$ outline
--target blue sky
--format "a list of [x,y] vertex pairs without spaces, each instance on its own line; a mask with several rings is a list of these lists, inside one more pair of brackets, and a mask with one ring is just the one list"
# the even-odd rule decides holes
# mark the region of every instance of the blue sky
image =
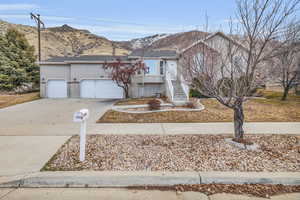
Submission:
[[88,30],[95,34],[100,35],[112,40],[125,40],[152,35],[158,33],[172,33],[197,29],[202,29],[205,22],[205,12],[208,16],[210,30],[216,30],[226,26],[226,22],[230,16],[234,18],[235,0],[42,0],[0,0],[0,19],[14,23],[30,25],[35,25],[29,16],[29,12],[40,13],[42,19],[45,23],[46,27],[57,26],[68,24],[74,27]]

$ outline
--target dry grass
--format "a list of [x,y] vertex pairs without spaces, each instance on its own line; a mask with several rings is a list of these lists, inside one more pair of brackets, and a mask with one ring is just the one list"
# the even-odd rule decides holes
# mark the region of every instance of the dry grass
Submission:
[[0,94],[0,108],[2,108],[18,104],[31,101],[36,100],[40,98],[39,92],[32,92],[34,93],[20,94],[9,95],[7,94]]
[[[118,111],[108,110],[98,121],[98,123],[162,123],[207,122],[229,122],[233,121],[233,111],[230,109],[222,105],[217,101],[213,99],[202,99],[200,103],[204,103],[205,109],[201,111],[170,111],[154,113],[137,114],[116,112]],[[264,91],[263,94],[266,99],[263,98],[259,99],[252,99],[244,103],[245,121],[248,122],[300,122],[300,97],[292,94],[291,93],[287,101],[280,101],[281,93],[277,92]],[[138,100],[132,102],[137,104]],[[142,102],[145,99],[141,99]],[[131,103],[130,99],[128,103]]]

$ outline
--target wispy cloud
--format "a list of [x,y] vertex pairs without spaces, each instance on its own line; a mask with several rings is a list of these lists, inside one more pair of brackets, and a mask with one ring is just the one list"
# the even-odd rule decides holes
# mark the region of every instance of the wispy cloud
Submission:
[[188,30],[194,29],[196,27],[194,26],[164,26],[146,25],[144,26],[126,25],[111,26],[91,25],[72,24],[70,25],[81,29],[87,29],[95,33],[113,32],[118,33],[123,32],[127,33],[144,34],[148,34],[167,33],[173,33]]
[[[59,22],[63,22],[72,21],[76,19],[74,18],[69,17],[53,16],[42,16],[42,20],[55,21]],[[26,19],[30,18],[29,13],[28,15],[22,14],[2,14],[1,16],[0,14],[0,18],[5,19]]]
[[95,34],[105,36],[109,38],[109,39],[120,40],[126,40],[131,39],[136,37],[140,37],[152,35],[156,34],[167,33],[169,34],[174,33],[195,29],[195,26],[164,26],[146,25],[142,26],[132,25],[92,25],[72,24],[71,22],[70,26],[80,29],[85,29]]
[[101,18],[91,18],[91,19],[96,21],[108,23],[123,24],[139,25],[144,25],[146,24],[142,24],[130,21],[118,20],[113,19]]
[[36,4],[0,4],[0,10],[3,11],[21,10],[30,10],[39,8],[40,7]]
[[0,14],[0,19],[23,19],[30,18],[30,16],[28,15],[14,14],[2,14],[1,16]]
[[54,16],[42,16],[42,18],[46,20],[57,21],[72,21],[77,19],[70,17],[68,17]]

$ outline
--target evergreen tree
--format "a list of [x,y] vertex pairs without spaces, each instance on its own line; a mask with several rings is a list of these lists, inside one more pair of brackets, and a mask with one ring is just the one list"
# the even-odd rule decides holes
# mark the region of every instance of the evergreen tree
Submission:
[[21,86],[30,85],[37,85],[39,82],[39,67],[35,64],[36,58],[34,54],[34,47],[29,44],[24,35],[14,29],[9,29],[6,34],[0,37],[0,90],[12,90],[16,89]]

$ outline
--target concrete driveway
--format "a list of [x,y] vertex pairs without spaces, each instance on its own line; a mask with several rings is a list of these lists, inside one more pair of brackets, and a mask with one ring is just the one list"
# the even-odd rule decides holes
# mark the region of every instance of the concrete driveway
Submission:
[[42,99],[40,100],[34,101],[13,106],[2,109],[0,109],[0,136],[50,136],[65,136],[78,134],[79,130],[79,124],[73,122],[73,113],[82,108],[86,108],[90,110],[90,117],[88,121],[88,133],[92,133],[93,127],[96,126],[96,121],[105,111],[111,107],[115,100],[99,100],[77,99]]
[[[110,108],[114,101],[110,100],[93,100],[71,99],[43,99],[0,109],[0,183],[5,182],[11,179],[11,177],[18,176],[22,177],[35,172],[39,171],[57,150],[72,135],[79,134],[79,124],[73,122],[73,113],[82,108],[86,108],[90,110],[90,118],[88,122],[88,133],[95,132],[96,120],[109,108]],[[94,131],[91,129],[94,125]]]

